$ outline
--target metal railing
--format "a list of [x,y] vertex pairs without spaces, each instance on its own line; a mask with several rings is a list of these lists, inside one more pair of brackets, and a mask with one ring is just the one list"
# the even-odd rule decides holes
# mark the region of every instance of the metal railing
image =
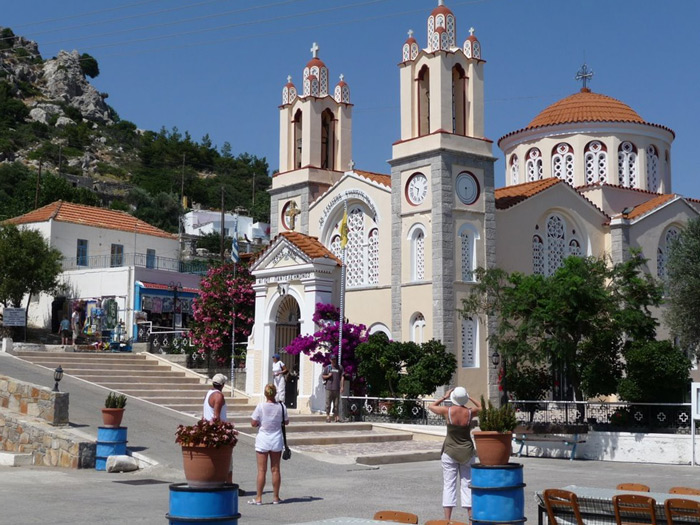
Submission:
[[171,330],[165,329],[160,329],[155,326],[148,336],[148,353],[157,353],[178,354],[185,353],[185,349],[191,345],[188,336],[190,329],[175,329]]
[[666,404],[662,403],[591,402],[557,401],[510,401],[515,408],[518,421],[524,424],[559,424],[566,425],[585,424],[595,430],[612,431],[662,432],[689,433],[691,424],[691,403]]
[[87,268],[104,268],[133,266],[184,273],[204,275],[208,268],[207,263],[202,261],[181,261],[177,259],[159,256],[151,256],[141,253],[129,253],[120,255],[98,255],[68,258],[64,257],[62,262],[63,270],[71,270]]
[[418,399],[384,398],[363,396],[363,397],[344,396],[345,408],[345,416],[354,420],[363,421],[434,425],[444,425],[444,418],[429,411],[428,406],[435,400],[431,399]]

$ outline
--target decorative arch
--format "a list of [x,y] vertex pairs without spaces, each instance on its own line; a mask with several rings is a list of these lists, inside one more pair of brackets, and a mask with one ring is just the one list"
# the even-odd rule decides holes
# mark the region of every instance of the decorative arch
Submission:
[[657,148],[653,145],[649,145],[646,150],[646,167],[647,189],[648,191],[657,192],[660,184],[659,169],[659,154]]
[[585,147],[585,156],[584,154],[585,166],[586,184],[603,184],[607,182],[607,169],[608,165],[607,156],[607,149],[605,144],[596,140],[588,143]]
[[371,325],[368,330],[368,334],[370,335],[381,332],[385,334],[390,339],[392,338],[391,333],[388,327],[382,323],[378,322]]
[[302,113],[301,109],[298,109],[295,113],[293,121],[293,126],[294,134],[293,132],[294,148],[293,147],[294,154],[293,163],[294,169],[301,169],[303,145],[303,136]]
[[510,158],[509,166],[510,174],[510,181],[511,185],[516,185],[519,181],[519,159],[517,155],[513,154]]
[[417,79],[418,121],[418,136],[428,135],[430,132],[430,74],[428,66],[424,65],[419,71]]
[[425,280],[425,245],[427,233],[424,225],[420,223],[415,223],[409,230],[407,238],[410,244],[411,262],[411,281],[416,282]]
[[414,342],[417,344],[421,344],[426,340],[424,339],[425,333],[425,319],[422,313],[416,311],[411,317],[409,325],[411,330],[410,337],[412,342]]
[[460,64],[456,64],[452,69],[452,133],[459,135],[467,135],[466,122],[467,122],[466,85],[468,81],[465,71]]
[[335,130],[336,122],[335,116],[331,110],[327,108],[322,112],[321,119],[321,169],[335,170],[335,154],[336,132]]
[[475,278],[474,273],[476,266],[476,241],[481,237],[478,231],[472,224],[463,224],[458,231],[460,242],[460,256],[461,280],[465,282],[474,282]]
[[621,143],[618,149],[618,170],[619,184],[624,187],[634,188],[638,187],[638,168],[637,149],[635,145],[628,141],[626,141]]
[[543,177],[543,162],[541,153],[538,148],[531,148],[527,153],[526,167],[527,181],[530,182],[537,180],[541,180]]
[[574,166],[575,162],[574,157],[574,149],[567,143],[562,142],[556,145],[552,151],[552,175],[564,181],[573,186],[574,184]]
[[669,249],[671,245],[678,237],[680,233],[680,228],[672,224],[671,226],[667,227],[660,240],[657,251],[657,275],[659,279],[665,281],[667,277],[666,265],[667,267]]
[[533,273],[549,276],[555,273],[563,264],[565,258],[573,255],[578,256],[585,255],[579,234],[572,221],[570,222],[561,214],[555,212],[548,215],[545,220],[544,231],[540,232],[539,225],[535,227],[536,232],[533,236],[532,258],[533,262]]
[[461,364],[462,368],[479,368],[478,325],[477,320],[471,317],[461,320]]

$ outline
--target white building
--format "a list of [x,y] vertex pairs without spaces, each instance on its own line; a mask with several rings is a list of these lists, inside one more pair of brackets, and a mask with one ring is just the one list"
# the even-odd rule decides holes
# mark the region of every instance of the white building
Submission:
[[[233,232],[237,228],[239,238],[254,244],[268,244],[270,236],[270,224],[259,222],[255,222],[252,217],[224,212],[224,236],[232,236]],[[198,236],[221,232],[221,211],[213,210],[192,209],[183,216],[183,225],[185,234],[189,235]]]
[[89,335],[114,328],[114,319],[106,320],[107,312],[117,316],[116,322],[124,321],[128,338],[136,334],[136,317],[164,327],[179,327],[187,325],[190,317],[192,300],[198,293],[202,266],[195,267],[179,261],[179,244],[177,236],[159,229],[124,212],[58,201],[6,222],[39,231],[51,246],[63,254],[63,272],[60,278],[65,287],[65,293],[54,297],[43,294],[36,298],[29,310],[29,325],[50,328],[56,333],[62,316],[70,317],[72,310],[78,307]]

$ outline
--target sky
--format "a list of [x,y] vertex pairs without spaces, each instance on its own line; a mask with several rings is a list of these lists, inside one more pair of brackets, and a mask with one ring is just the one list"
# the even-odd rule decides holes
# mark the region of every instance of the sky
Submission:
[[[123,119],[130,120],[143,129],[177,128],[199,141],[207,133],[218,148],[228,141],[234,154],[246,153],[266,158],[272,172],[279,164],[279,105],[288,74],[300,90],[303,68],[311,57],[311,45],[317,43],[334,87],[341,72],[350,88],[353,106],[353,158],[358,169],[388,174],[392,143],[399,139],[399,60],[408,29],[413,29],[420,47],[426,47],[426,20],[438,0],[62,0],[2,1],[0,25],[38,43],[43,58],[51,58],[61,50],[92,54],[99,63],[100,75],[91,81]],[[496,143],[501,136],[526,126],[541,110],[581,88],[574,78],[584,61],[594,73],[589,88],[627,103],[647,122],[668,126],[677,134],[672,149],[673,192],[700,199],[700,173],[695,160],[700,112],[700,30],[700,0],[444,0],[457,18],[457,40],[461,44],[474,26],[485,61],[485,135],[494,141],[496,187],[505,186],[503,155]]]

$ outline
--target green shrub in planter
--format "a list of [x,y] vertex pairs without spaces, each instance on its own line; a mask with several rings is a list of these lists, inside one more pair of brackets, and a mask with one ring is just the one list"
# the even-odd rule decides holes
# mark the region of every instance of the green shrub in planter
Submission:
[[106,399],[105,404],[105,408],[125,408],[127,397],[122,394],[118,394],[114,392],[110,392]]
[[479,428],[483,431],[494,431],[504,433],[512,433],[518,423],[515,414],[515,410],[513,406],[507,403],[498,408],[494,407],[490,401],[485,402],[482,395],[481,400],[482,409],[479,414]]

